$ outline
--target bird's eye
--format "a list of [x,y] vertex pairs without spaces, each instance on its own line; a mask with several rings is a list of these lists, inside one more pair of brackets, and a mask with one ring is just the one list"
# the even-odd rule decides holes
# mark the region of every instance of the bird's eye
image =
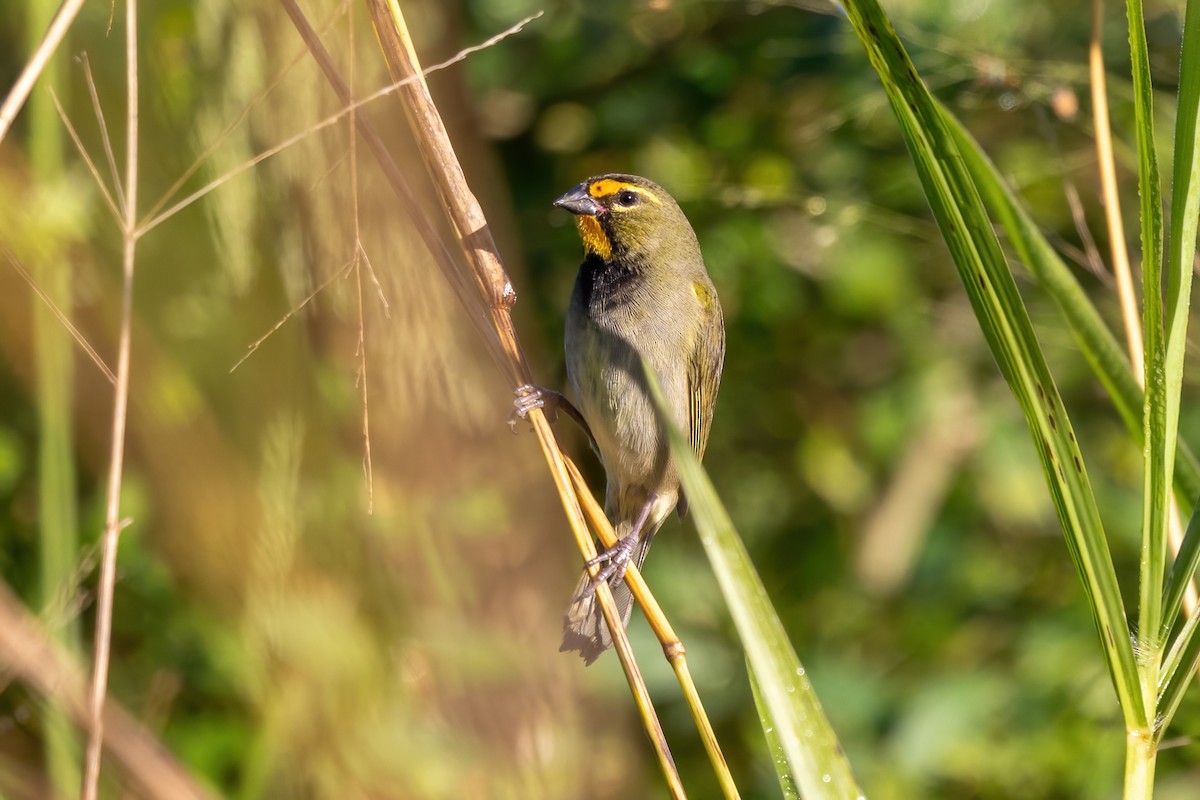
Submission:
[[616,201],[620,206],[628,208],[634,206],[639,202],[639,198],[636,192],[629,190],[622,190],[617,195]]

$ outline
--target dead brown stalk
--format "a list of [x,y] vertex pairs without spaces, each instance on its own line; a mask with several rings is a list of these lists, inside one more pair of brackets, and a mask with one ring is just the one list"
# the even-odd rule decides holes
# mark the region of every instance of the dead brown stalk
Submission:
[[[61,708],[83,729],[91,730],[93,718],[83,674],[78,665],[51,644],[42,627],[6,585],[0,583],[0,669],[17,677]],[[146,797],[169,798],[173,800],[207,800],[212,797],[191,779],[187,771],[170,757],[162,744],[117,703],[109,701],[103,711],[104,740],[108,753]]]
[[108,485],[106,503],[106,524],[102,539],[100,575],[97,600],[94,658],[90,697],[90,723],[81,796],[84,800],[94,800],[97,796],[104,727],[116,570],[117,548],[121,529],[120,507],[129,388],[133,280],[138,236],[136,227],[138,167],[138,103],[137,0],[126,0],[126,16],[127,139],[124,190],[122,307],[118,348],[117,381],[114,396]]
[[83,0],[67,0],[59,10],[52,21],[41,43],[23,69],[18,79],[0,107],[0,142],[2,142],[41,73],[63,39],[83,4]]

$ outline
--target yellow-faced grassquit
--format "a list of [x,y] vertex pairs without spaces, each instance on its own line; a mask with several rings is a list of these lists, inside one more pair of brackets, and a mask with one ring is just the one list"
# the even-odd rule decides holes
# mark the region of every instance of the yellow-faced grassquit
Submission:
[[568,377],[579,411],[587,422],[607,475],[605,510],[620,541],[589,564],[605,564],[595,582],[585,571],[565,617],[563,651],[577,650],[589,665],[613,643],[593,590],[600,580],[608,580],[624,625],[629,623],[633,598],[623,579],[628,562],[641,566],[652,538],[678,503],[683,513],[679,475],[669,453],[667,436],[645,382],[642,359],[657,373],[672,421],[684,431],[697,455],[702,456],[708,440],[724,358],[725,334],[721,308],[692,227],[674,199],[659,185],[634,175],[610,174],[590,178],[553,203],[575,214],[584,252],[565,323],[565,352]]

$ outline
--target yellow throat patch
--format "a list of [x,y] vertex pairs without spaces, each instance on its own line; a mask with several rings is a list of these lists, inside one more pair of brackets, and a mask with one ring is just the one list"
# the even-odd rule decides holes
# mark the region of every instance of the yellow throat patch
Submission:
[[594,254],[605,260],[611,259],[612,254],[612,246],[599,221],[594,217],[586,215],[580,215],[575,218],[586,254]]

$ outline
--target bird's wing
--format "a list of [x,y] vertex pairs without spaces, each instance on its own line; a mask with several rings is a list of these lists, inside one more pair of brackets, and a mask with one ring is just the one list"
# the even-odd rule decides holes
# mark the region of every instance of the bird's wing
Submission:
[[688,431],[690,443],[698,458],[702,458],[708,441],[723,364],[725,349],[725,332],[722,312],[717,296],[710,286],[696,283],[696,293],[702,308],[701,321],[688,364]]

